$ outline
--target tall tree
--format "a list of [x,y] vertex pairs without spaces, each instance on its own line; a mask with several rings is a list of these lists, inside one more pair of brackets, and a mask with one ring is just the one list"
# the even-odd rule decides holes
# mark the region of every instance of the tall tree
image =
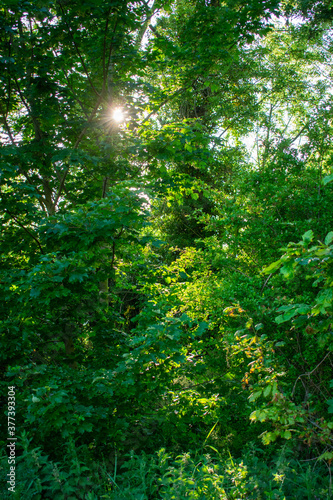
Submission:
[[[39,451],[30,451],[29,439],[57,461],[77,449],[91,457],[142,447],[149,451],[164,446],[184,451],[189,447],[204,449],[209,439],[213,450],[229,450],[239,456],[261,431],[266,444],[281,438],[307,448],[306,457],[332,460],[329,388],[331,357],[329,346],[332,302],[331,266],[332,220],[330,34],[322,17],[330,8],[328,3],[308,2],[185,0],[126,1],[26,2],[8,0],[0,9],[0,102],[1,124],[0,221],[1,225],[0,332],[2,389],[10,382],[17,387],[18,424],[30,434],[24,441],[21,471],[34,469]],[[231,461],[225,469],[243,479],[229,488],[236,498],[267,493],[266,482],[245,485],[245,472]],[[59,480],[58,468],[42,468],[51,477],[42,494],[72,495]],[[86,478],[77,497],[88,498],[92,481]],[[166,493],[154,479],[152,497]],[[258,425],[258,431],[248,424],[249,415]],[[273,490],[282,499],[282,486]]]

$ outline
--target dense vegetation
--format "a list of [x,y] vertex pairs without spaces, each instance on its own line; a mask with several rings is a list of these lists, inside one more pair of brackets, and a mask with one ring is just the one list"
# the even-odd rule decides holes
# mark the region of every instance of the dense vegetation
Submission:
[[[0,471],[2,498],[19,499],[277,499],[330,499],[332,494],[333,424],[332,374],[333,244],[333,159],[332,126],[333,10],[330,0],[137,0],[4,0],[0,8],[0,133],[2,138],[0,184],[0,341],[2,452]],[[14,385],[16,401],[16,491],[8,491],[7,393]]]

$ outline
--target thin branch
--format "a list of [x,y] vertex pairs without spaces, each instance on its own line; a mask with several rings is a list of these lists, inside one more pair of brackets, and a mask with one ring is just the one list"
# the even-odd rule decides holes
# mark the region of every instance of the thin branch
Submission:
[[[45,204],[45,199],[40,193],[38,189],[34,184],[27,173],[19,166],[19,170],[21,174],[25,177],[29,184],[34,187],[36,191],[39,195],[38,200],[44,212],[47,212]],[[12,143],[15,147],[16,144],[11,133],[8,122],[7,121],[6,116],[3,115],[5,126],[6,129]]]
[[[313,425],[322,431],[323,431],[325,430],[314,421],[309,418],[308,417],[308,421]],[[333,438],[327,437],[328,440],[333,442]]]
[[[178,95],[183,93],[194,85],[202,75],[202,74],[206,74],[209,70],[213,63],[210,63],[208,66],[203,69],[202,73],[197,76],[194,80],[191,80],[189,84],[184,86],[176,91],[170,96],[169,96],[161,103],[150,113],[148,115],[141,123],[141,126],[149,120],[151,116],[155,114],[158,110],[171,100],[178,96]],[[233,61],[232,61],[221,76],[226,73],[229,69]],[[229,51],[235,44],[234,42],[229,48]]]
[[[109,87],[108,75],[111,70],[111,60],[113,49],[112,39],[111,41],[108,55],[107,68],[104,82],[103,83],[103,92],[105,92],[107,86]],[[113,35],[115,34],[118,23],[118,22],[117,18],[116,18],[113,30]]]
[[106,176],[103,180],[102,193],[102,198],[105,198],[106,196],[107,191],[108,187],[109,178],[107,177]]
[[34,188],[38,194],[39,195],[38,200],[41,206],[43,211],[47,213],[46,205],[46,201],[44,196],[40,193],[39,189],[35,186],[33,182],[27,173],[19,166],[19,170],[21,174],[25,177],[29,184],[34,187]]
[[14,219],[17,224],[36,242],[42,254],[44,254],[44,252],[40,243],[38,239],[18,220],[15,215],[11,213],[8,209],[4,209],[4,211],[8,213],[10,217]]
[[[8,74],[8,98],[6,108],[6,112],[5,116],[6,118],[9,112],[11,97],[11,82],[10,71]],[[8,56],[9,61],[11,57],[11,52],[13,40],[13,33],[10,33],[9,39]]]
[[72,92],[75,100],[76,100],[81,107],[82,110],[86,117],[87,118],[88,118],[88,114],[87,110],[86,110],[84,105],[80,99],[75,95],[75,91],[70,83],[70,81],[68,76],[65,71],[64,74],[69,88]]
[[111,265],[111,269],[113,269],[115,257],[115,241],[113,241],[112,248],[112,252]]
[[145,20],[142,20],[142,26],[137,35],[135,43],[135,47],[137,50],[140,49],[141,44],[147,30],[149,28],[152,30],[157,37],[161,37],[160,36],[157,32],[154,26],[149,24],[152,18],[158,10],[161,10],[159,8],[154,10],[155,2],[155,0],[154,0],[152,5],[153,6],[149,7],[147,2],[144,2],[145,7],[146,11],[146,16]]
[[[317,460],[319,460],[320,456],[320,455],[317,457],[316,457],[308,459],[301,459],[298,461],[303,462],[307,462]],[[327,448],[325,451],[326,451],[329,449]]]
[[231,265],[230,264],[230,268],[239,273],[243,276],[249,278],[249,276],[235,267]]
[[26,108],[30,116],[32,117],[32,113],[30,108],[21,91],[18,81],[16,77],[14,77],[14,80],[16,84],[18,92],[22,102]]
[[174,98],[180,94],[184,92],[192,86],[192,82],[190,85],[183,87],[180,89],[179,89],[170,96],[169,96],[163,101],[150,113],[148,115],[140,124],[141,126],[147,122],[151,117],[152,116],[167,103]]
[[60,8],[62,12],[63,18],[73,42],[73,44],[81,62],[85,73],[92,89],[94,93],[95,93],[97,97],[101,97],[99,93],[96,89],[91,80],[90,76],[83,58],[74,38],[72,30],[67,21],[65,17],[65,14],[62,5],[59,3]]
[[309,126],[310,122],[310,121],[306,123],[300,130],[294,138],[290,140],[290,144],[289,145],[293,144],[302,134],[307,127]]
[[[214,383],[219,380],[224,379],[222,378],[226,375],[224,374],[222,375],[204,382],[188,386],[184,388],[176,390],[175,392],[184,392],[192,389],[196,387],[206,385],[212,383]],[[242,381],[237,379],[233,379],[231,380],[222,380],[222,383],[232,384],[241,385]]]
[[26,108],[31,119],[33,123],[36,139],[41,142],[43,138],[43,134],[40,128],[38,121],[34,115],[30,106],[24,97],[22,93],[20,88],[19,83],[16,77],[14,77],[15,82],[22,102]]
[[271,273],[266,280],[263,286],[262,287],[260,294],[261,293],[262,293],[267,284],[272,276],[273,276],[273,273]]
[[212,142],[214,142],[214,146],[212,148],[212,152],[215,149],[218,144],[219,139],[229,130],[232,125],[232,123],[222,130],[222,131],[217,137],[212,139]]
[[272,115],[274,107],[274,103],[270,103],[270,109],[269,113],[267,129],[266,138],[264,144],[265,144],[265,148],[262,157],[262,165],[263,169],[265,167],[266,159],[268,158],[269,150],[269,145],[270,133],[272,125]]
[[[111,12],[111,8],[110,8],[107,13],[106,25],[105,26],[103,41],[103,61],[102,59],[103,65],[103,89],[105,89],[107,77],[107,70],[108,66],[106,66],[106,41],[107,33],[109,22],[109,17]],[[111,50],[112,44],[112,43],[111,41],[110,48]]]
[[297,383],[299,379],[303,380],[300,378],[306,376],[310,377],[325,360],[331,353],[327,353],[326,355],[320,362],[312,371],[299,375],[295,382],[291,395],[291,399],[292,397],[293,399],[296,388]]
[[[113,47],[112,43],[111,42],[110,46],[108,58],[108,63],[107,67],[109,67],[111,59],[111,58]],[[115,34],[118,24],[118,20],[116,17],[113,31],[113,34]]]
[[103,99],[103,97],[104,96],[100,95],[98,100],[96,104],[87,121],[87,123],[83,129],[82,130],[79,136],[74,145],[74,149],[77,149],[85,134],[89,124],[91,123],[94,118],[101,103]]
[[[86,125],[82,130],[79,136],[74,145],[74,149],[77,149],[85,134],[89,125],[95,116],[98,109],[102,101],[103,97],[101,94],[96,104],[87,121]],[[54,208],[57,206],[60,197],[64,187],[65,181],[69,171],[69,167],[67,167],[63,175],[59,186],[58,191],[53,204]]]
[[291,122],[293,117],[291,116],[285,126],[283,130],[280,135],[280,137],[282,137],[283,139],[284,135],[288,129],[289,126]]
[[[214,146],[212,148],[213,151],[218,143],[218,141],[224,134],[224,133],[228,131],[239,118],[239,115],[237,117],[232,120],[226,128],[222,130],[221,134],[215,138],[212,138],[212,142],[214,142]],[[273,90],[269,92],[257,102],[256,103],[255,105],[258,106],[269,96],[272,94],[273,94]],[[247,113],[247,108],[244,113]],[[244,116],[244,114],[243,115],[241,114],[240,116]]]
[[[286,146],[284,146],[283,150],[287,147],[289,147],[301,136],[305,129],[309,126],[310,122],[309,120],[300,130],[294,138],[290,139],[287,140],[287,142]],[[272,159],[272,163],[274,161],[279,153],[279,151],[278,149]]]
[[6,115],[3,115],[4,125],[11,142],[14,146],[16,145],[12,133],[10,129],[10,127],[7,120],[7,112]]

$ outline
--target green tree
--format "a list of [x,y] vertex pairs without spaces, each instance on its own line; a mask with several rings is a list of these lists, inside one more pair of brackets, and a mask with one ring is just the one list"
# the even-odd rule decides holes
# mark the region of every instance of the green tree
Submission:
[[[168,1],[23,2],[14,0],[0,6],[1,123],[0,220],[1,224],[0,333],[2,388],[17,386],[17,422],[22,434],[19,495],[74,495],[78,498],[121,497],[117,476],[117,461],[125,462],[129,450],[145,449],[150,460],[132,455],[125,466],[152,484],[135,485],[128,495],[161,495],[193,486],[193,494],[207,494],[207,474],[212,474],[208,490],[234,498],[293,498],[292,484],[300,485],[298,498],[310,498],[319,487],[323,498],[331,493],[327,475],[294,479],[299,449],[310,460],[318,457],[331,466],[330,378],[332,202],[331,131],[331,55],[329,22],[330,5],[316,2],[238,1]],[[276,443],[259,459],[255,451],[261,432],[265,443]],[[198,464],[189,474],[191,450],[199,450]],[[179,456],[174,463],[165,451],[154,452],[163,446]],[[273,466],[269,461],[285,441],[279,460]],[[86,478],[81,460],[96,473]],[[40,479],[31,487],[29,473]],[[296,462],[289,466],[288,452]],[[103,467],[100,455],[109,457]],[[164,480],[160,488],[156,473]],[[202,455],[209,450],[215,458]]]

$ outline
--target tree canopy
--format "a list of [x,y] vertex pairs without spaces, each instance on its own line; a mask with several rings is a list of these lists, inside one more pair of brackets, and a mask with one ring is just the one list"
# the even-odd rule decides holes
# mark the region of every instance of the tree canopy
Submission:
[[[104,499],[329,499],[332,494],[333,425],[332,366],[333,253],[332,40],[333,9],[330,1],[302,0],[137,0],[60,0],[36,1],[4,0],[0,8],[0,225],[0,355],[3,446],[0,470],[3,498]],[[12,463],[6,439],[17,438],[15,459]],[[11,470],[15,487],[7,480]]]

